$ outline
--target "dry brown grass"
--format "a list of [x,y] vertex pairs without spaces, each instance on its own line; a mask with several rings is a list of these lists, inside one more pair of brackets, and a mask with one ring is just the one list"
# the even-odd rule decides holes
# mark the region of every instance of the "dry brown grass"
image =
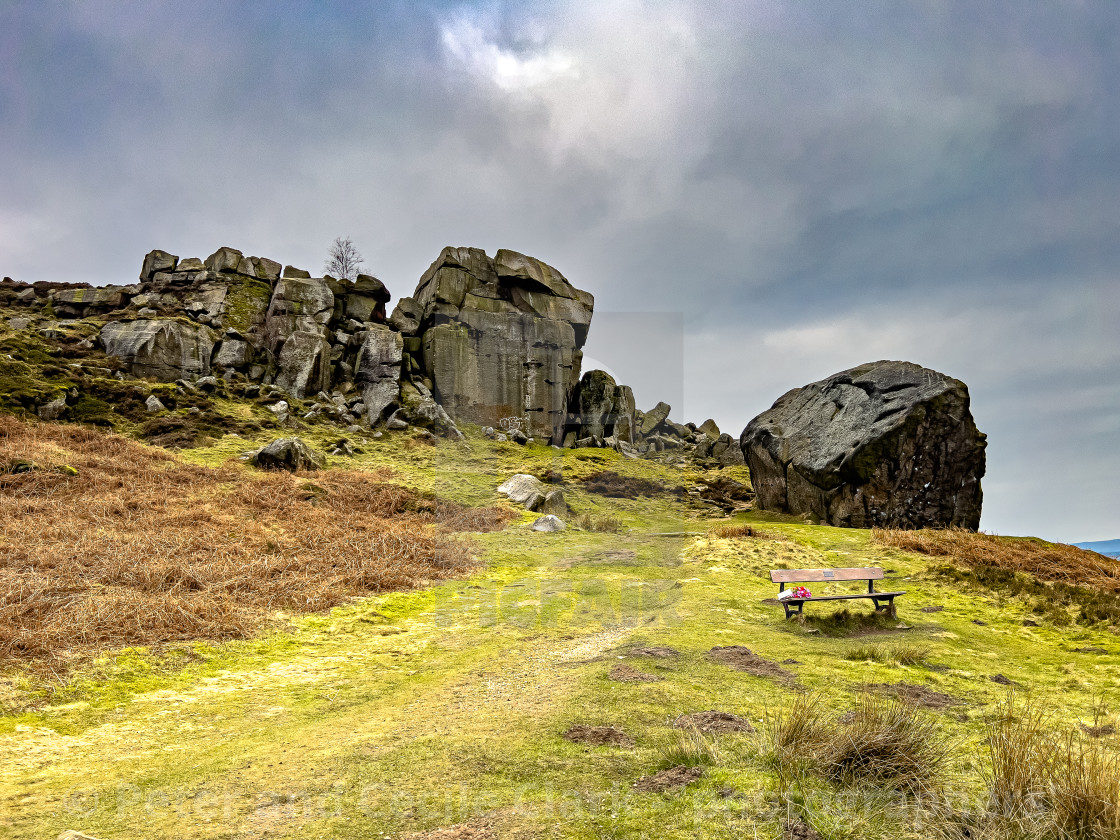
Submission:
[[873,529],[872,540],[878,543],[898,549],[939,557],[951,557],[973,567],[988,566],[1028,574],[1040,580],[1077,585],[1087,585],[1114,592],[1120,592],[1120,563],[1098,554],[1062,544],[1055,544],[1032,538],[1009,538],[954,529],[940,530],[913,530]]
[[709,530],[707,536],[711,538],[728,539],[750,538],[763,539],[781,539],[781,537],[759,529],[755,526],[739,523],[716,526]]
[[[107,649],[193,639],[227,639],[252,635],[273,611],[320,611],[362,594],[409,588],[463,573],[473,565],[469,543],[448,534],[450,530],[495,530],[512,517],[506,509],[470,509],[428,498],[356,471],[333,471],[311,474],[251,473],[236,464],[214,469],[183,464],[166,452],[84,427],[28,423],[0,416],[0,466],[16,460],[34,461],[42,470],[0,475],[0,661],[50,662]],[[63,464],[77,469],[77,476],[55,469]]]

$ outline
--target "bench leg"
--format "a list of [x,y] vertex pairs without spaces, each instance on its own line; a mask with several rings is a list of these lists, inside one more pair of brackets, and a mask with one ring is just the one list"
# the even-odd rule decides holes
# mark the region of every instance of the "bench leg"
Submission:
[[[876,612],[882,612],[892,619],[897,618],[896,610],[894,602],[894,597],[883,599],[873,598]],[[885,600],[886,604],[881,604],[879,600]]]

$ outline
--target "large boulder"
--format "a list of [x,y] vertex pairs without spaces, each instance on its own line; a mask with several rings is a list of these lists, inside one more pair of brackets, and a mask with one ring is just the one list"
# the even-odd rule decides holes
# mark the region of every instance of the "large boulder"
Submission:
[[963,382],[908,362],[880,361],[848,370],[785,394],[767,411],[752,420],[741,435],[740,445],[750,470],[758,508],[794,514],[807,514],[837,526],[914,528],[931,527],[979,528],[982,500],[981,479],[985,471],[986,436],[978,431],[971,414],[968,388]]
[[127,364],[131,373],[137,377],[169,382],[184,378],[209,375],[210,361],[214,343],[213,333],[204,326],[180,320],[146,320],[110,322],[101,329],[100,338],[107,355],[118,357]]
[[452,418],[492,426],[515,420],[528,435],[560,443],[572,390],[579,378],[583,346],[593,310],[593,296],[574,288],[555,268],[513,251],[499,251],[493,260],[478,248],[445,248],[421,279],[409,305],[400,307],[391,322],[405,333],[414,329],[422,338],[419,354],[423,371],[433,385],[433,394]]

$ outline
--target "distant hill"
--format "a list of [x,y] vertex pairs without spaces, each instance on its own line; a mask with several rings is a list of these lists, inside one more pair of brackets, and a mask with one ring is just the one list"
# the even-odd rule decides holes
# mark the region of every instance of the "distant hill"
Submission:
[[1076,543],[1076,547],[1096,552],[1113,558],[1120,559],[1120,539],[1113,540]]

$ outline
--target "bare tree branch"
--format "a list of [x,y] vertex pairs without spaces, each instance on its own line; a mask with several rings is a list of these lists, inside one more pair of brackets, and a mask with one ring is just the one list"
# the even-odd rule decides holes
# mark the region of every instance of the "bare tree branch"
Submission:
[[328,251],[328,258],[324,265],[324,273],[338,279],[354,280],[361,271],[364,264],[363,258],[349,237],[337,237],[331,245]]

